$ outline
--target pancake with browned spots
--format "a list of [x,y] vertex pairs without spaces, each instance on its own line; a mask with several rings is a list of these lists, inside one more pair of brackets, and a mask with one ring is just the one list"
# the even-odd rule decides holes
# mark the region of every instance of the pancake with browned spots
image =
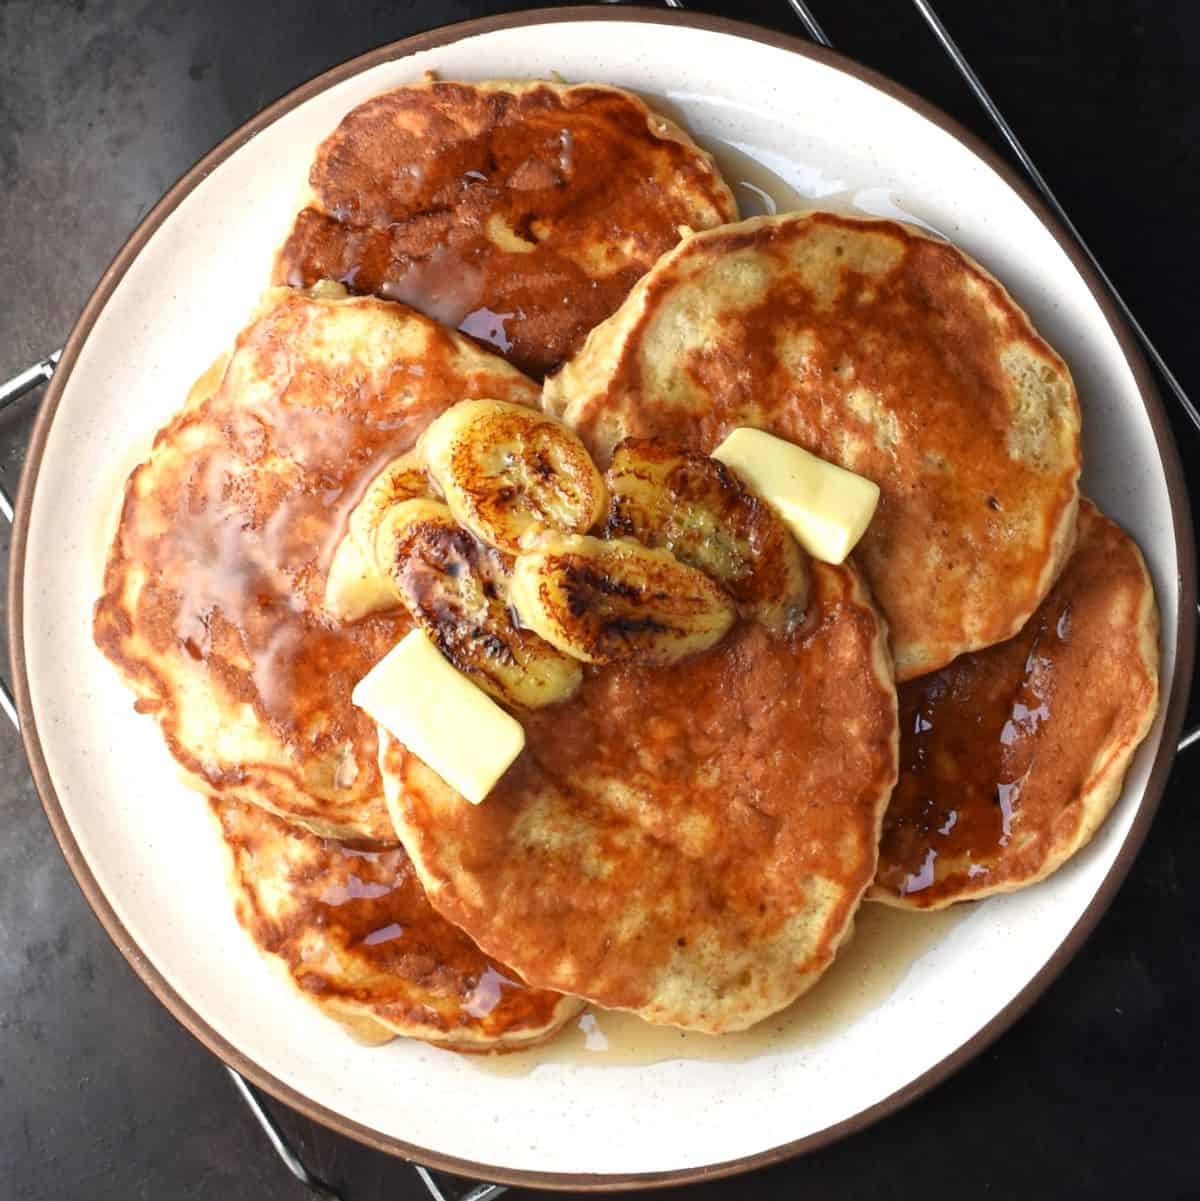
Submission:
[[818,979],[849,932],[858,902],[874,875],[880,822],[897,773],[897,723],[886,631],[854,568],[815,564],[808,618],[790,634],[778,635],[745,621],[708,652],[666,667],[586,666],[584,683],[568,702],[518,715],[527,735],[524,751],[481,805],[470,805],[398,742],[384,736],[381,760],[389,809],[434,907],[530,983],[637,1013],[649,1021],[716,1033],[741,1029],[782,1008]]
[[1018,631],[1052,584],[1071,546],[1080,462],[1078,405],[1070,373],[998,282],[954,247],[901,224],[814,212],[752,220],[689,238],[642,279],[619,311],[590,335],[584,349],[545,385],[543,407],[575,428],[602,463],[628,435],[661,437],[710,452],[735,426],[760,427],[877,482],[882,490],[878,510],[855,554],[890,625],[897,680],[932,671],[961,653],[1004,640]]
[[1135,542],[1086,500],[1080,505],[1078,542],[1057,583],[1017,638],[959,659],[938,672],[901,687],[901,775],[885,820],[879,871],[871,896],[890,904],[929,909],[1019,888],[1044,878],[1087,843],[1117,801],[1131,758],[1152,724],[1158,705],[1159,624],[1152,583]]
[[512,971],[486,957],[465,934],[433,912],[402,847],[360,849],[315,836],[254,806],[212,801],[212,806],[230,857],[230,881],[237,917],[260,951],[276,960],[300,993],[365,1041],[382,1042],[399,1035],[420,1039],[456,1051],[484,1052],[525,1048],[550,1036],[583,1007],[579,1000],[526,987]]
[[578,348],[589,330],[615,310],[636,280],[681,237],[681,228],[706,229],[737,218],[735,201],[711,159],[677,125],[652,112],[637,96],[605,85],[492,80],[478,83],[425,82],[381,94],[351,110],[317,151],[302,209],[276,261],[274,282],[306,287],[325,277],[341,281],[354,291],[397,299],[491,344],[525,372],[541,377]]
[[431,418],[465,397],[497,397],[532,404],[537,389],[503,360],[404,306],[369,298],[333,299],[282,289],[268,293],[258,314],[238,338],[227,368],[206,374],[179,415],[157,435],[151,455],[130,476],[94,619],[95,642],[123,673],[142,711],[153,714],[191,782],[215,796],[255,803],[324,834],[393,841],[382,798],[373,724],[349,703],[352,688],[410,627],[398,610],[342,626],[322,610],[325,576],[349,511],[386,461],[409,448]]

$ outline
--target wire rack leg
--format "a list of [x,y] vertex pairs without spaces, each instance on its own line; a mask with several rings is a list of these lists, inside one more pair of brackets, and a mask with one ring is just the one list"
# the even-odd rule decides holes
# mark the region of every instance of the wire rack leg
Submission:
[[[457,1201],[489,1201],[500,1196],[508,1191],[506,1186],[482,1183],[473,1187]],[[413,1164],[414,1169],[423,1182],[433,1201],[450,1201],[431,1174],[426,1168],[417,1164]]]
[[323,1182],[311,1174],[280,1131],[247,1082],[233,1068],[225,1067],[239,1095],[267,1137],[272,1148],[294,1178],[305,1186],[313,1197],[321,1201],[341,1201],[340,1195]]
[[51,378],[61,357],[62,350],[60,349],[8,380],[0,384],[0,410],[4,409]]
[[795,14],[804,25],[808,34],[813,41],[826,48],[832,49],[832,42],[809,7],[805,0],[788,0],[790,6]]
[[[226,1065],[226,1069],[239,1095],[265,1134],[273,1150],[291,1175],[304,1186],[317,1201],[342,1201],[341,1195],[309,1171],[261,1102],[256,1092],[240,1074]],[[429,1171],[419,1164],[411,1164],[433,1201],[491,1201],[507,1191],[503,1186],[481,1183],[471,1188],[463,1197],[456,1199],[448,1198]]]

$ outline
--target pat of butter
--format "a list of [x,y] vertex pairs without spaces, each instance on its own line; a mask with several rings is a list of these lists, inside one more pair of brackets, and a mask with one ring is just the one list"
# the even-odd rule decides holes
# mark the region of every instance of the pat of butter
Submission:
[[471,681],[450,664],[422,630],[413,630],[356,685],[351,699],[472,804],[481,803],[524,747],[524,728]]
[[879,499],[879,487],[875,483],[816,456],[790,442],[757,429],[742,427],[732,431],[711,455],[733,470],[777,511],[803,547],[816,559],[839,565],[862,537],[873,516]]

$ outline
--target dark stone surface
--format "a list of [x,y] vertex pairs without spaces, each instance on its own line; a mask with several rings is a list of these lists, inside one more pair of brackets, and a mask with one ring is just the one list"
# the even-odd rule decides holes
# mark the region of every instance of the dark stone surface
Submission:
[[[823,1152],[750,1178],[691,1189],[696,1201],[803,1193],[807,1198],[920,1199],[957,1195],[1035,1198],[1200,1195],[1200,1163],[1194,1132],[1200,1074],[1199,886],[1198,750],[1179,763],[1149,841],[1112,909],[1083,951],[1035,1008],[979,1060],[900,1114]],[[103,267],[164,188],[225,133],[293,85],[349,56],[421,29],[518,4],[144,0],[0,1],[0,379],[60,344]],[[171,1019],[133,975],[90,914],[59,855],[33,791],[17,739],[3,726],[0,742],[0,1197],[18,1199],[219,1198],[230,1201],[302,1198],[230,1087],[223,1069]],[[1200,96],[1195,87],[1200,14],[1191,0],[1010,0],[1004,6],[941,0],[941,13],[1177,372],[1200,395],[1200,232]],[[987,126],[906,0],[814,0],[835,43],[929,97],[986,135]],[[423,1197],[412,1170],[275,1108],[301,1153],[351,1201]],[[29,425],[27,412],[0,416],[0,476],[13,487]],[[723,6],[726,13],[794,30],[785,1]],[[1196,464],[1197,439],[1178,424],[1189,463]]]

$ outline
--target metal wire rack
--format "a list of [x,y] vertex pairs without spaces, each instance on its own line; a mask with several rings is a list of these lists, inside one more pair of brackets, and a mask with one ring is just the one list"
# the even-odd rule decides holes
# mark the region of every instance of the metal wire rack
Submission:
[[[910,0],[1028,177],[1087,258],[1147,354],[1180,409],[1200,434],[1200,413],[1076,227],[929,0]],[[238,1072],[226,1067],[234,1086],[287,1171],[319,1201],[342,1201],[340,1194],[311,1173],[286,1139],[254,1089]],[[62,353],[59,349],[0,385],[0,412],[38,390],[52,378]],[[441,1182],[426,1168],[414,1162],[413,1167],[433,1201],[492,1201],[507,1191],[505,1186],[479,1182],[453,1198],[447,1194]],[[832,50],[833,44],[806,0],[785,0],[812,42]],[[0,709],[18,731],[20,718],[8,683],[0,677]],[[14,514],[12,498],[0,484],[0,515],[11,524]],[[1184,733],[1176,749],[1181,753],[1200,741],[1200,724]],[[668,9],[685,9],[683,0],[663,0]]]

